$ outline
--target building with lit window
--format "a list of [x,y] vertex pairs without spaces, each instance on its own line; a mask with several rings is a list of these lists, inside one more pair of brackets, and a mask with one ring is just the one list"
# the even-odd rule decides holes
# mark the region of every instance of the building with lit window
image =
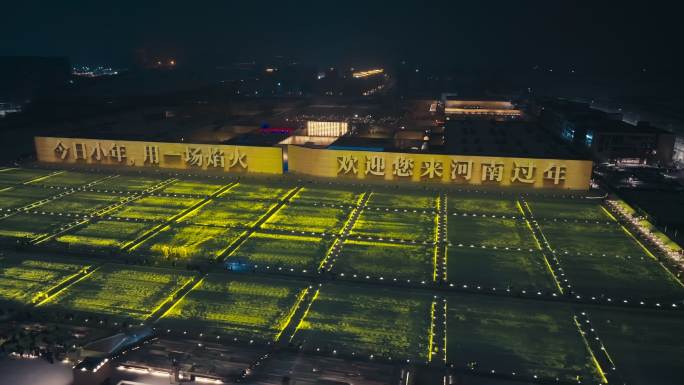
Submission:
[[328,122],[324,121],[307,121],[306,126],[306,136],[317,136],[338,137],[346,134],[349,130],[349,126],[347,122],[341,121],[334,122],[332,121]]
[[572,146],[589,152],[596,161],[603,162],[617,162],[639,164],[654,164],[667,166],[672,164],[675,153],[675,136],[670,132],[653,126],[646,122],[640,122],[635,125],[623,121],[621,114],[609,113],[591,108],[589,104],[563,100],[549,100],[541,103],[539,110],[539,118],[543,127]]
[[499,100],[466,100],[460,99],[458,100],[447,100],[443,101],[444,105],[444,113],[450,119],[479,117],[490,118],[518,118],[522,116],[522,111],[515,106],[511,101]]

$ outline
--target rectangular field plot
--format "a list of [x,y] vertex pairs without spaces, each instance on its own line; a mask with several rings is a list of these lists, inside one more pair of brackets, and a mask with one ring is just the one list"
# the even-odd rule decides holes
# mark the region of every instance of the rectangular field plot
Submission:
[[346,209],[327,207],[323,207],[292,205],[288,205],[283,207],[264,224],[263,227],[289,231],[294,230],[298,232],[303,231],[325,233],[337,233],[343,227],[345,222],[349,216],[350,209]]
[[194,198],[162,197],[148,196],[128,204],[114,215],[118,217],[131,218],[136,218],[161,221],[167,220],[177,214],[191,206],[200,200]]
[[433,253],[433,248],[421,245],[384,244],[369,242],[348,241],[343,244],[342,250],[334,265],[334,271],[348,275],[356,274],[362,277],[367,275],[372,277],[390,281],[394,278],[405,280],[409,279],[413,281],[432,281],[434,272]]
[[491,214],[501,216],[518,216],[522,214],[517,206],[517,202],[514,198],[475,197],[468,195],[449,194],[447,201],[447,208],[449,212],[469,213]]
[[625,299],[638,300],[648,298],[659,299],[679,299],[684,298],[684,289],[668,271],[656,261],[646,257],[633,258],[593,255],[559,255],[560,260],[567,277],[572,284],[577,293],[586,295],[611,297],[615,299]]
[[366,209],[361,214],[357,220],[351,232],[352,237],[360,236],[365,237],[369,236],[390,239],[398,239],[422,241],[433,241],[436,218],[436,214],[428,214],[408,212],[389,212]]
[[394,208],[407,208],[425,210],[436,210],[437,194],[423,194],[416,192],[398,191],[395,193],[377,192],[373,192],[370,196],[368,203],[369,206],[373,206]]
[[505,218],[477,217],[449,216],[447,221],[448,241],[455,246],[461,244],[465,246],[473,245],[477,247],[481,246],[503,248],[528,250],[533,249],[538,249],[532,233],[524,221]]
[[51,174],[57,172],[53,170],[29,169],[13,168],[5,169],[0,171],[0,184],[5,185],[11,185],[24,183],[38,178],[44,177]]
[[228,183],[227,181],[220,181],[210,182],[206,181],[202,182],[194,181],[179,181],[169,185],[162,190],[163,193],[178,194],[210,195]]
[[429,348],[428,336],[430,325],[430,312],[433,296],[428,293],[422,293],[405,290],[398,291],[381,288],[329,284],[322,287],[317,298],[294,336],[294,342],[303,342],[308,349],[318,348],[329,353],[335,350],[342,354],[349,354],[353,352],[362,357],[370,354],[400,360],[408,359],[426,361]]
[[68,233],[57,238],[57,242],[69,244],[69,248],[82,249],[90,249],[94,248],[111,249],[119,249],[127,242],[135,239],[142,234],[153,225],[149,223],[114,221],[101,220],[84,226]]
[[167,260],[174,260],[187,261],[200,259],[209,261],[219,255],[238,238],[242,231],[229,229],[218,227],[195,225],[180,225],[174,224],[154,236],[135,249],[136,252],[142,252],[154,255],[155,257]]
[[67,311],[85,312],[113,316],[119,318],[142,320],[146,318],[171,295],[191,280],[191,273],[172,270],[110,264],[103,266],[96,270],[85,279],[79,281],[45,305]]
[[474,298],[455,295],[448,297],[447,332],[447,360],[462,367],[466,363],[476,363],[477,369],[487,373],[494,369],[497,373],[516,373],[529,376],[536,375],[553,379],[557,377],[566,382],[577,382],[578,378],[584,383],[599,383],[596,370],[573,319],[573,313],[569,307],[547,303],[527,302],[508,298],[502,299],[488,297]]
[[263,267],[268,266],[274,267],[293,268],[297,270],[304,269],[311,271],[316,269],[325,256],[326,252],[331,241],[313,237],[306,237],[282,235],[275,235],[260,233],[254,233],[231,255],[230,260]]
[[26,186],[17,186],[0,192],[0,208],[5,209],[19,208],[55,195],[59,193],[58,191],[39,187],[32,187],[28,185]]
[[37,258],[13,257],[7,257],[0,260],[0,300],[28,303],[38,299],[40,294],[59,284],[69,277],[77,273],[84,267],[82,264],[74,263],[58,260],[52,260]]
[[34,214],[18,214],[0,220],[0,238],[4,238],[31,239],[54,231],[63,225],[73,220],[73,218],[57,216]]
[[209,275],[163,318],[162,323],[168,327],[177,327],[206,333],[210,332],[245,338],[265,340],[273,340],[285,327],[292,309],[307,288],[308,284],[293,280],[284,280],[249,277],[241,277],[236,274],[229,275]]
[[638,312],[623,310],[595,310],[589,312],[589,318],[619,371],[630,383],[639,384],[662,385],[676,385],[682,383],[681,371],[684,361],[684,323],[679,315],[672,314],[660,316],[656,313]]
[[109,191],[126,191],[131,192],[138,191],[142,191],[155,185],[161,182],[162,179],[153,177],[139,176],[120,175],[114,178],[106,180],[92,187],[95,189],[102,191],[106,190]]
[[31,184],[50,186],[55,186],[76,187],[96,181],[104,179],[112,175],[110,174],[77,172],[69,171],[65,171],[65,172],[36,181]]
[[330,204],[342,204],[347,205],[356,203],[361,193],[353,190],[327,188],[311,187],[303,187],[292,199],[292,203],[302,202],[306,202],[310,203],[314,202]]
[[183,222],[197,224],[230,227],[240,226],[245,227],[250,227],[264,215],[274,203],[272,202],[252,201],[225,199],[214,199],[196,211],[191,212],[187,217],[183,218]]
[[58,199],[52,200],[38,207],[37,210],[46,212],[65,213],[84,213],[96,210],[103,207],[117,202],[121,200],[121,196],[102,194],[90,192],[77,192]]
[[260,200],[270,200],[274,201],[282,198],[283,196],[290,188],[283,186],[272,186],[261,184],[239,183],[221,196],[221,198],[233,198],[247,200],[255,199]]
[[603,210],[598,202],[586,201],[580,201],[577,199],[568,199],[566,200],[549,201],[539,200],[540,201],[531,200],[527,202],[535,218],[549,218],[570,219],[589,220],[606,221],[611,219]]
[[541,252],[536,250],[532,252],[526,251],[511,251],[463,247],[449,247],[447,251],[447,277],[449,282],[460,284],[466,284],[471,286],[478,285],[497,288],[508,287],[515,289],[528,289],[555,290],[555,284]]
[[621,227],[616,224],[593,224],[579,223],[545,222],[541,221],[540,226],[544,235],[550,244],[552,249],[555,249],[559,253],[568,252],[574,254],[596,255],[641,257],[646,255],[644,251]]

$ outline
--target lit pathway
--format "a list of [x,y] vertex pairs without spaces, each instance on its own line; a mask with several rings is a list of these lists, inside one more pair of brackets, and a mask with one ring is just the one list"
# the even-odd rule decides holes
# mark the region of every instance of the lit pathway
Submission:
[[343,227],[340,231],[338,236],[329,249],[324,258],[321,262],[318,269],[319,273],[327,271],[331,271],[337,258],[339,256],[345,241],[349,236],[349,235],[370,197],[372,193],[367,191],[362,194],[354,208],[350,213],[348,218]]
[[[560,261],[544,235],[529,206],[525,200],[521,199],[517,204],[521,213],[525,219],[530,230],[539,248],[542,252],[545,264],[552,276],[557,288],[561,294],[569,294],[572,292],[571,285],[566,277],[562,267]],[[551,259],[547,258],[551,255]]]
[[434,251],[435,255],[434,262],[434,271],[435,269],[433,280],[439,282],[447,282],[447,225],[448,222],[447,193],[441,193],[437,202],[437,206],[436,227],[434,245],[435,249]]
[[217,257],[217,261],[224,261],[230,257],[234,252],[238,250],[243,243],[255,232],[259,230],[262,224],[266,222],[292,199],[302,188],[300,185],[287,192],[285,196],[274,205],[263,215],[248,229],[243,232],[226,250]]

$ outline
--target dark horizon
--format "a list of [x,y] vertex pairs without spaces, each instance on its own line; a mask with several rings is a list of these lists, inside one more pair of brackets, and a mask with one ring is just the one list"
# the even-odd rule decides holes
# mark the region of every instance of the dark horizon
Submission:
[[527,69],[537,66],[542,69],[599,73],[661,72],[671,74],[682,64],[682,52],[676,48],[682,31],[677,19],[684,9],[681,4],[662,3],[645,11],[643,2],[578,2],[554,3],[533,1],[478,4],[451,2],[384,2],[380,4],[300,2],[295,5],[273,1],[235,4],[215,1],[192,3],[173,1],[140,3],[127,1],[104,5],[96,2],[71,1],[68,7],[61,3],[29,1],[13,3],[4,9],[4,20],[0,30],[0,55],[67,56],[74,65],[106,65],[127,67],[132,64],[137,51],[143,50],[151,56],[174,57],[182,64],[197,67],[218,65],[243,60],[266,60],[279,55],[320,67],[331,65],[367,66],[397,63],[403,60],[437,70],[499,69]]

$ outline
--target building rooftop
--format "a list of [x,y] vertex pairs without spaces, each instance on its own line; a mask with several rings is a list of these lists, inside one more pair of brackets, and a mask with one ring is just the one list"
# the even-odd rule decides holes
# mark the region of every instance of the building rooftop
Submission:
[[475,119],[476,120],[451,120],[446,122],[444,153],[453,154],[511,157],[552,158],[567,159],[586,159],[587,157],[575,151],[533,123],[522,121],[495,122]]
[[624,121],[621,113],[611,113],[592,108],[590,104],[562,99],[557,99],[541,103],[545,109],[549,109],[561,114],[568,120],[573,122],[576,125],[584,125],[596,132],[617,133],[627,133],[631,134],[640,133],[646,134],[663,133],[668,133],[668,131],[651,125],[647,122],[640,122],[635,125]]

